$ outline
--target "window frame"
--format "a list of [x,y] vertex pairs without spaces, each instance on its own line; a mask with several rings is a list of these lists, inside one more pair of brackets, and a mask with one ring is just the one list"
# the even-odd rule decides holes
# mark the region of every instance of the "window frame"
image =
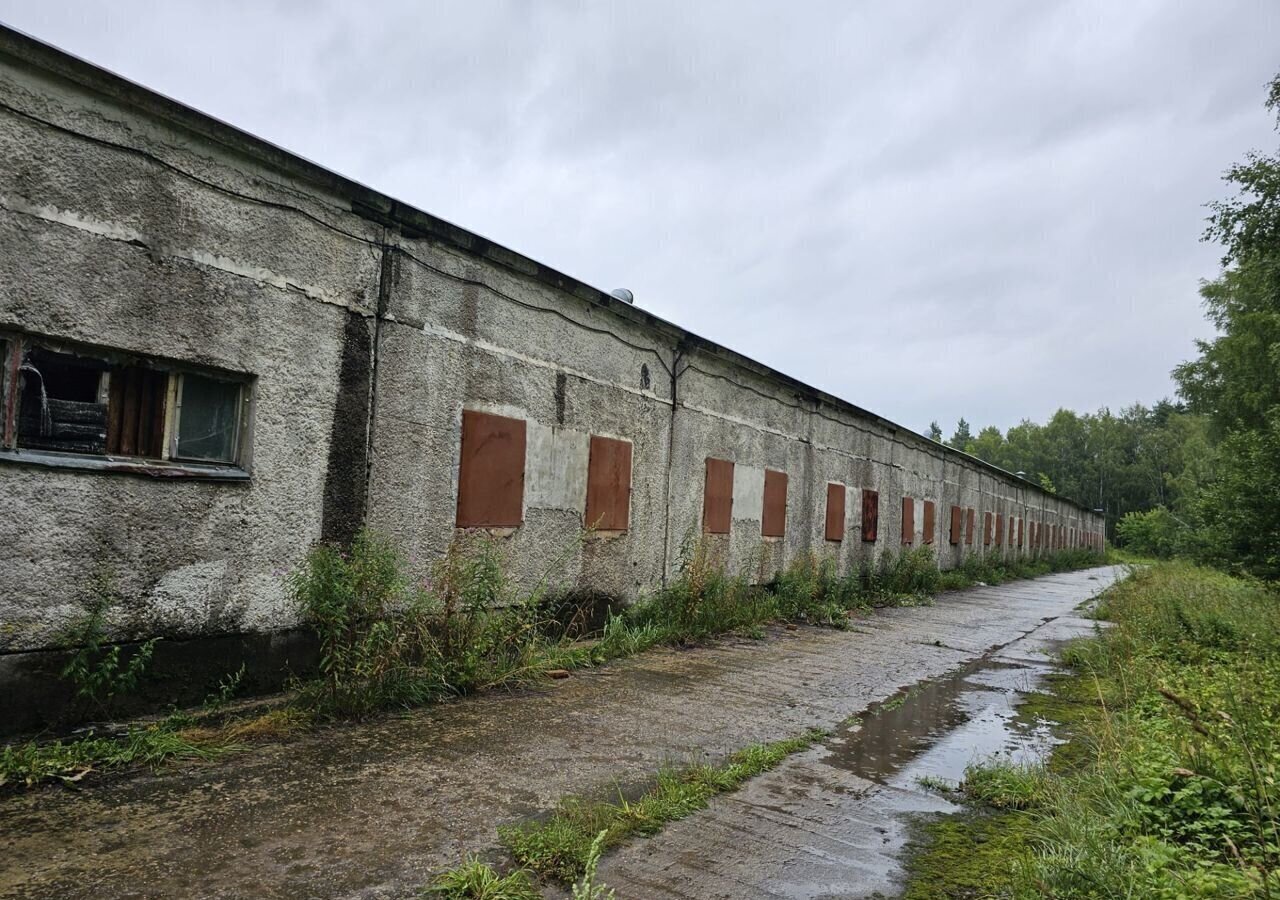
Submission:
[[[0,462],[104,473],[145,475],[160,478],[232,481],[248,481],[251,477],[252,425],[256,396],[256,378],[248,374],[193,365],[161,357],[9,328],[0,330],[0,411]],[[22,446],[19,432],[20,370],[25,352],[34,346],[55,353],[83,356],[108,364],[109,379],[130,366],[151,369],[165,375],[165,402],[162,424],[161,456],[130,455],[106,452],[99,454]],[[176,394],[183,376],[187,374],[237,385],[236,433],[232,442],[233,459],[229,461],[196,460],[176,456],[177,411]]]
[[[242,381],[217,375],[183,369],[172,371],[167,391],[165,431],[165,444],[168,459],[178,462],[212,465],[236,465],[242,451],[242,437],[245,427],[245,387]],[[189,374],[212,381],[236,385],[235,405],[239,412],[235,419],[235,431],[232,437],[233,460],[229,462],[182,456],[179,451],[183,391],[185,380]]]

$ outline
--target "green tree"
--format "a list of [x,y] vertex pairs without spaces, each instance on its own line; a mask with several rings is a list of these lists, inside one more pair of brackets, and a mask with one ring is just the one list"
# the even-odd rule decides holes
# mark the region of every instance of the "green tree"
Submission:
[[942,442],[943,438],[941,429],[936,420],[930,423],[929,429],[925,432],[925,436],[931,440],[937,442]]
[[948,443],[952,448],[967,452],[968,445],[973,439],[970,429],[969,423],[962,416],[958,421],[955,431]]
[[[1198,342],[1199,357],[1178,367],[1173,373],[1191,409],[1207,416],[1216,445],[1213,471],[1196,470],[1195,493],[1186,500],[1199,554],[1214,562],[1270,578],[1280,577],[1280,156],[1254,152],[1227,171],[1225,179],[1236,191],[1232,197],[1212,204],[1204,239],[1219,242],[1224,248],[1222,275],[1201,287],[1207,316],[1220,333],[1212,340]],[[1280,119],[1280,78],[1271,83],[1266,105]]]

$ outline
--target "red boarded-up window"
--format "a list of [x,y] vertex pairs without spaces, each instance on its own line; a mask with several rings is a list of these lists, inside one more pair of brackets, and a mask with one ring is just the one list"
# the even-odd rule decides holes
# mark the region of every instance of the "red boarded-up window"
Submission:
[[1004,519],[1003,514],[997,514],[995,521],[995,542],[997,546],[1002,546],[1004,539]]
[[901,540],[903,545],[909,545],[913,542],[914,536],[914,498],[904,497],[902,501],[901,532]]
[[1015,537],[1015,517],[1011,516],[1008,519],[1008,536],[1007,543],[1009,546],[1013,546]]
[[923,512],[923,543],[927,545],[933,543],[935,539],[936,521],[936,507],[933,501],[925,500]]
[[878,492],[870,490],[862,490],[862,508],[861,531],[862,541],[872,543],[876,541],[878,536]]
[[962,528],[963,512],[960,506],[951,505],[950,519],[949,542],[953,545],[960,545],[962,538]]
[[984,545],[989,546],[992,542],[992,512],[984,512]]
[[833,483],[828,483],[827,489],[825,529],[825,540],[839,542],[843,540],[845,529],[846,488],[843,484]]
[[626,531],[629,526],[629,502],[631,489],[632,443],[628,441],[592,435],[590,441],[586,504],[586,526],[604,531]]
[[734,462],[711,458],[707,458],[704,494],[704,511],[703,526],[705,532],[715,534],[729,534],[732,512]]
[[1020,517],[1017,524],[1017,546],[1019,549],[1023,548],[1024,542],[1024,520]]
[[785,533],[787,489],[788,477],[785,473],[772,470],[765,470],[762,522],[762,535],[768,537],[782,537]]
[[975,512],[974,508],[966,508],[965,544],[970,545],[974,544],[975,528]]
[[470,410],[463,410],[458,497],[456,523],[458,527],[516,527],[522,523],[524,477],[526,444],[526,423],[521,420]]

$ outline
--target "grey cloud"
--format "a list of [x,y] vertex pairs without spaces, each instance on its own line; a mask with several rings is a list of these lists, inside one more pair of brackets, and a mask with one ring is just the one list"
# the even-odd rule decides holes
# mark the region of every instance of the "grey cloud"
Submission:
[[1170,394],[1168,372],[1208,330],[1200,314],[1196,283],[1216,271],[1217,251],[1199,242],[1205,202],[1223,194],[1219,173],[1251,147],[1274,147],[1262,89],[1279,65],[1280,6],[1256,0],[1200,4],[1125,2],[936,4],[608,3],[113,3],[0,1],[0,19],[604,288],[626,285],[650,310],[916,429],[935,419],[1007,426],[1026,416],[1043,419],[1061,404],[1087,410]]

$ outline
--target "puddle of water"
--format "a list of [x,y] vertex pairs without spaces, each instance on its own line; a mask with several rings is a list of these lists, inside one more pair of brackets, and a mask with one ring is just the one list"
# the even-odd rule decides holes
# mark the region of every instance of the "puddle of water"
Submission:
[[950,675],[915,687],[851,723],[828,744],[832,754],[823,761],[874,782],[900,789],[917,790],[922,778],[944,781],[955,787],[962,779],[966,767],[972,763],[996,758],[1024,765],[1045,759],[1058,741],[1050,733],[1050,722],[1028,724],[1016,721],[1017,710],[1027,692],[1037,691],[1053,666],[981,660]]

